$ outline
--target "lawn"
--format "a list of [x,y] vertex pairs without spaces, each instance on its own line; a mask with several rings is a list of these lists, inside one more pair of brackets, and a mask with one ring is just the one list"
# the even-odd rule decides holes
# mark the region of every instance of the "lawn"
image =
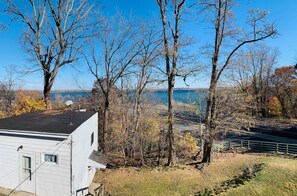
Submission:
[[142,168],[124,168],[102,171],[98,172],[95,177],[94,181],[105,184],[105,189],[112,195],[193,195],[199,191],[206,189],[204,188],[212,189],[216,186],[219,186],[221,183],[241,174],[245,168],[250,167],[256,164],[264,163],[264,168],[250,181],[236,188],[231,188],[221,194],[222,195],[297,195],[297,159],[289,159],[278,157],[273,157],[256,155],[242,154],[224,153],[215,155],[213,163],[199,170],[192,166],[180,165],[172,167]]

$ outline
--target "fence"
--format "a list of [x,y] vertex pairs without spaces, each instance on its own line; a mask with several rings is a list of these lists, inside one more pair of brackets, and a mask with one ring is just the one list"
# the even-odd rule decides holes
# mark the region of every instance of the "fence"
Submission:
[[282,143],[272,142],[263,141],[247,140],[237,140],[233,141],[223,142],[219,148],[222,148],[222,150],[225,150],[233,148],[243,148],[247,149],[251,151],[260,152],[274,153],[287,154],[297,154],[297,144]]

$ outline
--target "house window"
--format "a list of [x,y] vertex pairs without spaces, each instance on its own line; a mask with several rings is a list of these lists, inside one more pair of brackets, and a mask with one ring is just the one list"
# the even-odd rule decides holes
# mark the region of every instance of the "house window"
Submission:
[[57,155],[49,154],[45,154],[45,156],[44,157],[46,162],[52,162],[57,163]]
[[23,156],[23,172],[24,176],[30,180],[31,182],[32,178],[32,174],[31,161],[31,157]]
[[94,131],[91,135],[91,147],[94,142]]

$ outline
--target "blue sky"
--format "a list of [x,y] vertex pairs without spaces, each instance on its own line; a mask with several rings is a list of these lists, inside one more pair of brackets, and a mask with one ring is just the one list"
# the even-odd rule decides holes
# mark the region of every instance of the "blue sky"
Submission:
[[[275,21],[278,31],[280,35],[275,39],[270,39],[264,42],[269,46],[279,48],[280,54],[278,61],[278,66],[291,65],[297,61],[297,0],[240,0],[238,8],[235,11],[236,17],[238,21],[244,21],[247,10],[253,8],[259,8],[263,10],[268,10],[270,13],[269,17],[270,21]],[[20,69],[26,66],[30,66],[33,62],[28,60],[29,56],[23,52],[22,42],[20,38],[23,28],[19,23],[13,21],[8,28],[0,33],[0,81],[5,75],[5,67],[12,65],[16,65]],[[103,3],[102,10],[107,14],[112,16],[117,9],[125,15],[132,15],[136,18],[145,18],[158,19],[159,15],[157,6],[154,0],[116,0],[102,1],[98,3]],[[61,69],[52,90],[79,89],[80,87],[91,90],[94,79],[90,74],[82,62],[74,64],[75,69],[70,66]],[[193,21],[184,26],[185,33],[193,37],[197,42],[198,46],[192,48],[194,53],[199,53],[199,44],[210,42],[212,41],[208,27]],[[21,87],[25,89],[42,89],[43,85],[42,73],[38,72],[28,75],[23,75],[22,79],[20,83]],[[189,79],[190,88],[207,87],[207,79],[199,77]],[[0,15],[0,23],[6,24],[10,23],[10,18],[2,13]],[[177,80],[176,87],[186,87],[181,80]],[[1,10],[6,6],[1,1],[0,6]],[[76,81],[80,82],[78,86]],[[199,16],[196,17],[199,21]]]

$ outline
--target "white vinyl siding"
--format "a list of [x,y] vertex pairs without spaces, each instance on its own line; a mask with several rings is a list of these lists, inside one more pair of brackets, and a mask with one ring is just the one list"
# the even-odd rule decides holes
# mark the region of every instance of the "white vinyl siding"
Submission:
[[[35,162],[30,164],[35,164],[33,168],[39,168],[34,174],[36,178],[35,187],[36,194],[40,196],[47,195],[45,196],[58,195],[70,195],[70,145],[69,145],[71,141],[68,139],[65,141],[57,141],[36,139],[17,137],[8,136],[4,136],[0,135],[0,187],[4,187],[8,188],[13,189],[20,183],[20,170],[22,166],[21,164],[20,157],[21,153],[29,153],[35,155]],[[53,153],[59,156],[58,164],[54,164],[49,162],[44,162],[44,153],[52,154]],[[18,151],[16,151],[21,144],[24,147]],[[17,189],[18,191],[21,187]]]
[[[82,188],[89,186],[94,176],[96,169],[94,168],[89,169],[89,157],[93,150],[97,150],[98,146],[98,114],[96,113],[90,118],[77,128],[72,134],[73,145],[72,149],[73,149],[72,155],[73,181],[73,191]],[[92,136],[92,133],[94,133],[94,143],[90,146],[90,140]]]

